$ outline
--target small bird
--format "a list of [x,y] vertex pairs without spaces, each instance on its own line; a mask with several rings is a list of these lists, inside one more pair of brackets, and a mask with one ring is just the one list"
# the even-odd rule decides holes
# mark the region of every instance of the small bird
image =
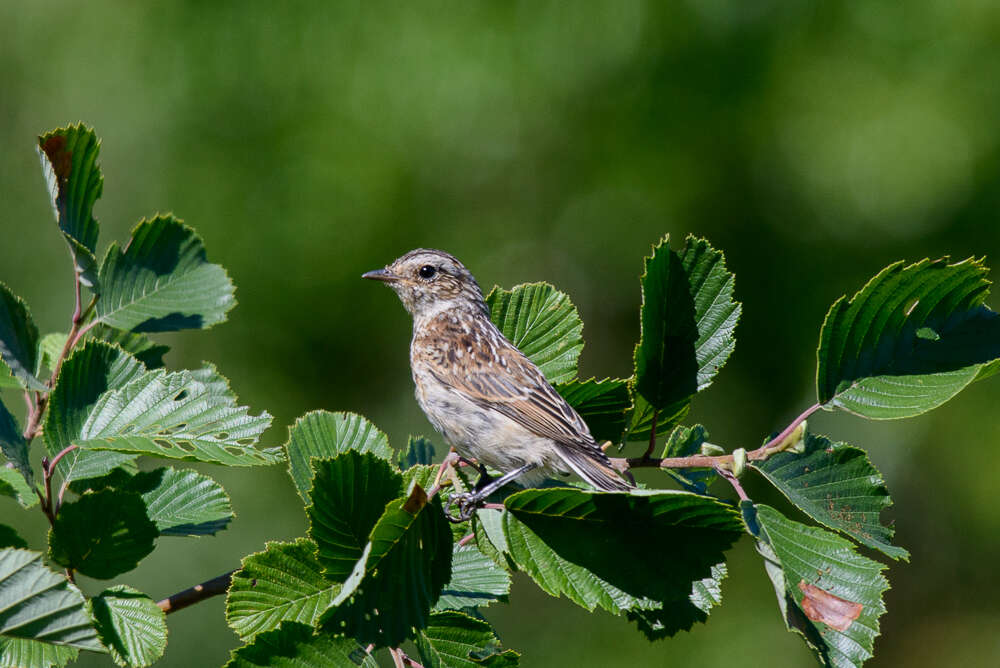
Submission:
[[[465,520],[488,495],[514,479],[528,488],[555,474],[573,472],[595,488],[610,491],[626,491],[632,486],[619,477],[579,414],[553,388],[536,365],[517,349],[492,322],[482,291],[472,274],[453,256],[440,250],[414,249],[384,268],[363,274],[363,278],[382,281],[394,290],[413,319],[410,359],[417,401],[433,426],[462,457],[477,461],[481,477],[473,493],[458,496],[459,521]],[[486,466],[505,474],[491,481]]]

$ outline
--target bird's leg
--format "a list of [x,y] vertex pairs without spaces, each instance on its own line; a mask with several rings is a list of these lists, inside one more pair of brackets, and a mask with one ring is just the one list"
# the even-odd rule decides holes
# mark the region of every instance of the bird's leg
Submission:
[[[449,520],[455,523],[467,521],[486,498],[505,485],[538,466],[536,463],[529,463],[507,473],[496,479],[489,479],[484,468],[481,472],[483,476],[472,492],[451,496],[445,507],[445,511]],[[449,512],[452,504],[457,502],[460,514],[456,517]],[[482,484],[485,477],[486,484]]]
[[490,484],[494,480],[487,471],[486,467],[480,464],[475,465],[480,475],[480,476],[473,489],[474,493],[483,489]]

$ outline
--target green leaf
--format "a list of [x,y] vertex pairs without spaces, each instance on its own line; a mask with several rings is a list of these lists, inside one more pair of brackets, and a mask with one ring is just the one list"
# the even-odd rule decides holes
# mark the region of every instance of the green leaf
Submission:
[[557,390],[586,422],[595,440],[599,442],[608,440],[617,443],[621,441],[625,427],[627,413],[631,407],[627,380],[613,379],[597,380],[593,378],[586,380],[576,379],[556,386]]
[[155,343],[146,335],[109,327],[105,325],[98,325],[91,330],[90,334],[93,338],[117,345],[140,361],[149,370],[155,369],[164,367],[163,357],[169,350],[169,346]]
[[37,359],[36,366],[36,376],[41,377],[43,370],[47,370],[50,374],[54,371],[55,363],[59,357],[67,341],[68,335],[64,333],[50,333],[42,337],[38,343]]
[[[24,301],[18,297],[4,284],[0,282],[0,357],[6,368],[0,370],[0,376],[14,377],[20,387],[44,392],[48,391],[48,387],[37,379],[34,374],[37,364],[38,344],[39,334]],[[4,386],[10,386],[10,382],[5,382]]]
[[163,655],[167,640],[165,614],[150,597],[126,585],[119,585],[104,591],[90,601],[97,630],[102,641],[116,663],[129,668],[140,668],[151,665]]
[[234,516],[230,503],[230,499],[222,486],[210,477],[193,471],[162,467],[151,471],[141,472],[132,477],[120,488],[140,494],[145,504],[148,517],[156,526],[160,534],[166,536],[191,536],[212,535],[226,528]]
[[888,266],[849,301],[842,297],[834,303],[823,322],[818,350],[817,390],[820,403],[829,409],[838,408],[871,419],[893,419],[919,415],[947,401],[977,377],[981,365],[1000,358],[1000,316],[983,305],[988,292],[987,267],[975,259],[949,265],[945,259],[934,261],[926,260],[904,267],[902,261]]
[[445,585],[434,610],[458,609],[487,606],[494,602],[507,602],[511,581],[510,574],[482,552],[474,545],[455,545],[453,549],[450,581]]
[[805,453],[799,454],[788,451],[775,454],[763,461],[752,462],[751,466],[762,474],[798,508],[821,524],[849,535],[866,546],[878,550],[895,559],[910,559],[907,550],[890,544],[895,530],[880,523],[881,511],[891,506],[892,502],[882,476],[872,464],[863,450],[813,434],[806,434]]
[[351,666],[362,666],[366,668],[377,668],[376,662],[352,639],[321,632],[316,634],[311,627],[295,622],[284,622],[280,628],[257,635],[252,643],[234,651],[225,668],[343,668]]
[[[627,612],[627,617],[634,622],[649,640],[658,640],[674,635],[676,631],[690,625],[687,617],[692,613],[682,607],[679,615],[674,607],[666,606],[656,610],[631,610]],[[726,564],[722,562],[712,567],[709,577],[693,582],[689,601],[703,615],[694,614],[700,621],[704,621],[713,608],[721,604],[721,582],[728,574]]]
[[6,525],[0,524],[0,548],[27,548],[28,546],[26,542],[12,527]]
[[[75,585],[69,583],[62,575],[54,573],[43,564],[41,553],[20,549],[6,548],[0,550],[0,641],[0,666],[13,652],[32,659],[24,661],[24,665],[46,665],[45,661],[57,664],[56,657],[68,656],[66,652],[46,650],[45,644],[97,651],[104,651],[94,630],[85,599]],[[30,640],[34,642],[6,644],[12,639]]]
[[406,495],[390,502],[369,535],[369,539],[343,588],[321,619],[326,628],[341,631],[363,643],[373,643],[377,646],[396,646],[412,635],[413,629],[425,627],[442,588],[451,576],[452,535],[439,499],[429,502],[426,493],[419,485],[413,484]]
[[310,461],[314,458],[331,458],[348,451],[369,452],[388,461],[392,459],[393,453],[386,436],[364,417],[353,413],[342,412],[334,413],[320,410],[307,413],[298,419],[289,429],[289,438],[285,445],[289,464],[289,473],[306,505],[310,500],[309,494],[313,473]]
[[268,542],[264,551],[244,557],[241,569],[233,575],[226,603],[226,617],[229,625],[245,642],[259,633],[274,630],[284,621],[300,622],[308,626],[315,626],[321,614],[332,603],[342,586],[327,579],[322,571],[322,566],[316,557],[316,544],[309,539],[300,538],[290,543]]
[[421,630],[415,640],[423,666],[427,668],[475,668],[485,666],[492,668],[504,668],[519,665],[519,655],[511,650],[501,651],[499,641],[488,623],[457,611],[432,613],[428,627]]
[[632,409],[626,420],[628,427],[624,437],[624,441],[646,441],[650,438],[654,417],[656,421],[657,435],[665,433],[685,419],[690,411],[691,402],[689,398],[681,399],[661,410],[655,409],[647,400],[636,392],[633,381],[629,386],[632,399]]
[[[708,439],[708,433],[702,425],[695,425],[691,427],[676,427],[671,433],[664,446],[662,457],[667,458],[684,457],[699,454],[703,443]],[[689,491],[700,494],[706,494],[708,487],[718,477],[714,470],[706,468],[689,468],[685,469],[664,469],[667,473]]]
[[160,534],[146,514],[145,504],[139,494],[117,490],[103,490],[98,492],[85,494],[75,501],[63,505],[49,534],[49,557],[55,562],[97,579],[108,579],[135,568],[141,559],[153,551],[155,538]]
[[[87,341],[63,363],[58,382],[51,395],[45,423],[44,435],[50,457],[53,457],[72,444],[77,444],[100,397],[108,391],[123,387],[144,371],[141,364],[118,347],[95,341]],[[96,452],[77,449],[69,453],[58,462],[57,469],[64,480],[71,480],[98,477],[106,474],[118,466],[135,459],[135,456],[111,452]]]
[[103,189],[103,178],[97,161],[101,144],[92,128],[77,124],[51,131],[39,137],[38,150],[44,176],[51,199],[57,223],[68,243],[78,272],[85,285],[94,287],[96,275],[96,259],[94,254],[100,227],[93,215],[93,208]]
[[344,582],[350,575],[365,549],[369,535],[381,516],[386,505],[402,493],[402,478],[386,460],[373,454],[350,450],[332,459],[314,459],[312,463],[315,473],[310,494],[312,504],[306,508],[310,523],[310,535],[318,547],[318,558],[328,576],[335,581]]
[[11,370],[4,361],[0,357],[0,389],[15,388],[21,388],[21,383],[13,374]]
[[0,668],[47,668],[60,667],[77,658],[78,652],[77,648],[20,638],[9,638],[0,636]]
[[15,418],[9,412],[4,404],[0,401],[0,451],[9,461],[20,474],[25,482],[30,485],[33,481],[33,472],[29,458],[29,445],[24,438]]
[[398,465],[400,469],[405,470],[420,465],[426,466],[433,464],[433,459],[435,455],[435,448],[431,441],[421,436],[410,436],[406,452],[400,455]]
[[491,311],[491,318],[506,338],[538,366],[550,383],[568,382],[576,376],[578,359],[583,347],[582,330],[583,324],[575,307],[566,294],[545,283],[530,283],[516,286],[509,291],[495,287],[485,299]]
[[210,366],[196,371],[167,372],[161,369],[143,372],[123,387],[105,392],[90,406],[84,422],[71,441],[84,450],[109,450],[122,453],[146,454],[175,459],[216,463],[234,466],[268,465],[283,460],[280,448],[258,449],[253,447],[262,432],[269,427],[272,418],[266,411],[257,416],[250,415],[248,407],[238,405],[227,381]]
[[653,407],[669,414],[676,413],[693,394],[707,388],[734,348],[735,341],[733,334],[741,313],[741,305],[732,300],[734,277],[726,268],[723,254],[710,246],[707,241],[689,236],[682,252],[671,250],[668,235],[654,246],[652,256],[646,258],[642,279],[641,334],[635,353],[635,388]]
[[14,469],[0,464],[0,495],[8,496],[15,499],[25,508],[29,508],[38,503],[38,498],[32,487],[28,485],[21,473]]
[[543,590],[554,596],[564,595],[589,611],[599,606],[615,614],[636,610],[670,612],[671,633],[705,619],[704,612],[690,601],[694,583],[712,576],[712,568],[722,561],[725,553],[742,532],[742,525],[732,509],[716,499],[678,491],[635,491],[629,494],[610,494],[567,488],[527,490],[511,495],[505,500],[504,532],[509,553],[520,569],[530,575]]
[[141,220],[132,233],[132,237],[124,251],[115,242],[110,246],[100,268],[100,280],[103,292],[96,308],[97,319],[104,324],[120,329],[141,332],[155,332],[207,328],[226,320],[228,311],[235,305],[235,288],[222,266],[208,262],[203,242],[194,230],[172,216],[158,216],[150,220]]
[[756,519],[758,526],[759,548],[777,593],[780,607],[788,627],[800,632],[824,665],[859,668],[872,655],[874,640],[879,632],[879,619],[885,611],[882,595],[890,586],[881,572],[886,566],[857,554],[850,542],[830,532],[790,520],[768,505],[756,505]]

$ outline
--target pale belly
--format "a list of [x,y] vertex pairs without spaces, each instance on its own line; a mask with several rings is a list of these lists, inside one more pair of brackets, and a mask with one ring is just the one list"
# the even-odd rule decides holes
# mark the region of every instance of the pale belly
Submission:
[[550,439],[538,436],[502,414],[479,406],[455,392],[435,383],[417,383],[416,399],[433,426],[459,454],[501,472],[508,472],[529,463],[537,464],[538,468],[520,477],[517,482],[525,486],[534,486],[546,478],[568,470],[558,455]]

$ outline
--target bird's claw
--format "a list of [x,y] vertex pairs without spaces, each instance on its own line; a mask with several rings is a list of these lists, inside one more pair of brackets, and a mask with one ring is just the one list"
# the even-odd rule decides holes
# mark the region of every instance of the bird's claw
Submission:
[[[482,502],[482,498],[478,494],[470,492],[450,495],[444,506],[444,511],[447,519],[453,523],[460,523],[470,520]],[[457,504],[458,515],[454,515],[451,510],[453,504]]]

